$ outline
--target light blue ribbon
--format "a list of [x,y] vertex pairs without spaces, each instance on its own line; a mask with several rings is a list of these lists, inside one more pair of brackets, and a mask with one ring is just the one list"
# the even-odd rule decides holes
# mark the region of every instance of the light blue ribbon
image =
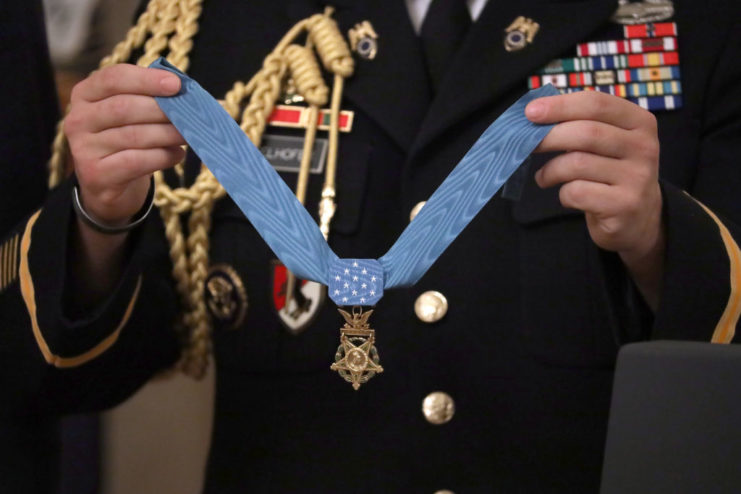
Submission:
[[551,84],[528,92],[491,124],[434,193],[386,254],[379,259],[341,259],[331,250],[313,219],[273,168],[221,105],[195,81],[161,58],[149,66],[178,74],[182,84],[180,92],[172,97],[156,97],[157,103],[195,152],[218,180],[280,260],[299,278],[316,281],[327,285],[330,297],[337,305],[374,305],[382,297],[384,289],[414,285],[530,154],[551,129],[552,125],[535,125],[524,116],[524,107],[535,98],[559,94]]

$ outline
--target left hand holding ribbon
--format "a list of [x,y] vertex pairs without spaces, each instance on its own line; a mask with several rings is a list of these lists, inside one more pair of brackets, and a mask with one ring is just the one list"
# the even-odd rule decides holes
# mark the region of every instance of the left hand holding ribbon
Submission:
[[541,98],[527,105],[525,113],[528,119],[536,123],[558,123],[538,146],[536,152],[560,151],[565,152],[548,161],[536,174],[536,182],[543,188],[562,184],[559,195],[562,206],[584,211],[591,239],[601,248],[618,253],[651,307],[655,309],[658,301],[663,264],[664,232],[662,217],[662,198],[658,180],[659,158],[659,145],[656,120],[653,114],[626,100],[599,92],[586,91],[578,93]]

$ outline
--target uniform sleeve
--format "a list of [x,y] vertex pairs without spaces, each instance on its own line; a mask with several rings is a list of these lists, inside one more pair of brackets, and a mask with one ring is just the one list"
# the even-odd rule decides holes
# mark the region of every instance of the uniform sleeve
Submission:
[[695,178],[691,190],[680,190],[669,184],[662,184],[667,234],[664,287],[652,334],[653,338],[679,338],[727,343],[741,340],[737,334],[741,312],[741,254],[739,250],[741,239],[741,117],[741,37],[741,23],[736,23],[730,30],[706,92],[706,102],[702,125],[702,135]]
[[157,215],[152,214],[146,223],[131,235],[129,258],[123,274],[113,292],[91,312],[73,320],[66,316],[64,302],[68,277],[67,264],[70,225],[74,218],[70,198],[71,184],[66,183],[51,195],[42,208],[34,213],[4,240],[0,249],[0,308],[7,322],[0,329],[0,386],[10,394],[10,410],[54,414],[100,409],[115,405],[127,397],[156,372],[173,364],[179,354],[171,324],[178,308],[168,273],[169,264]]

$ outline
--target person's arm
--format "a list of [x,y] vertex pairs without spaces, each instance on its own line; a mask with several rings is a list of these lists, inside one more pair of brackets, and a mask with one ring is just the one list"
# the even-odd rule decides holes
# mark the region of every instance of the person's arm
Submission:
[[[184,152],[181,146],[186,143],[158,107],[153,97],[174,94],[179,90],[180,82],[176,75],[163,71],[122,64],[106,68],[94,73],[75,87],[71,96],[70,110],[64,123],[78,181],[81,201],[86,212],[100,223],[111,226],[125,225],[142,206],[150,186],[150,176],[154,171],[170,167],[182,159]],[[89,305],[95,303],[112,288],[119,276],[126,252],[127,234],[108,235],[96,231],[78,218],[74,229],[72,267],[75,274],[74,289],[78,303]]]
[[[17,413],[57,414],[108,407],[122,401],[156,372],[174,363],[180,350],[172,324],[178,309],[171,278],[167,247],[158,214],[151,214],[145,223],[125,234],[107,235],[95,231],[76,217],[72,207],[72,182],[68,182],[59,187],[42,206],[3,241],[3,285],[0,295],[0,311],[7,316],[0,330],[0,383],[9,395],[2,412]],[[150,173],[172,165],[182,157],[182,139],[162,115],[151,95],[177,92],[178,78],[169,74],[127,65],[101,70],[82,82],[75,90],[65,127],[73,158],[83,207],[97,222],[112,226],[124,224],[140,209],[150,186]],[[175,79],[175,87],[162,88],[162,75]]]

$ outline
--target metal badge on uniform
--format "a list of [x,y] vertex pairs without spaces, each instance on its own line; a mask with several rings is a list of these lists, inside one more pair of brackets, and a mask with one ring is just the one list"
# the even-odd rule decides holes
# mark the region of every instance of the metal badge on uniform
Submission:
[[671,0],[645,0],[642,2],[629,2],[629,0],[618,0],[619,7],[613,15],[612,20],[617,23],[630,25],[662,21],[669,19],[674,15],[674,8]]
[[531,19],[523,16],[518,16],[505,31],[504,44],[505,49],[509,52],[521,50],[533,42],[535,36],[539,30],[539,24]]
[[576,44],[576,57],[554,60],[527,79],[530,90],[551,83],[563,93],[569,93],[587,90],[599,91],[627,99],[650,111],[674,110],[682,107],[682,89],[679,58],[677,24],[672,22],[652,22],[670,17],[674,13],[672,2],[664,0],[648,0],[638,3],[631,3],[621,0],[620,5],[612,20],[623,24],[623,39],[593,41]]
[[341,343],[337,350],[335,357],[335,363],[331,364],[331,370],[337,371],[344,380],[350,383],[355,390],[359,389],[361,385],[377,374],[383,372],[383,367],[379,365],[379,356],[375,344],[375,330],[371,329],[368,320],[373,310],[364,311],[358,306],[352,308],[352,313],[338,308],[346,322],[341,329]]
[[237,329],[242,325],[248,308],[248,301],[246,292],[241,279],[237,273],[231,266],[224,264],[218,264],[211,267],[205,280],[205,288],[204,292],[207,308],[213,320],[223,327],[230,329]]
[[320,283],[293,278],[293,284],[289,278],[287,269],[279,260],[272,260],[272,296],[273,306],[282,324],[292,334],[298,334],[304,331],[314,321],[326,299],[326,287]]
[[357,24],[347,32],[352,51],[356,52],[360,57],[366,60],[373,60],[377,54],[378,48],[378,36],[370,22],[367,20]]

